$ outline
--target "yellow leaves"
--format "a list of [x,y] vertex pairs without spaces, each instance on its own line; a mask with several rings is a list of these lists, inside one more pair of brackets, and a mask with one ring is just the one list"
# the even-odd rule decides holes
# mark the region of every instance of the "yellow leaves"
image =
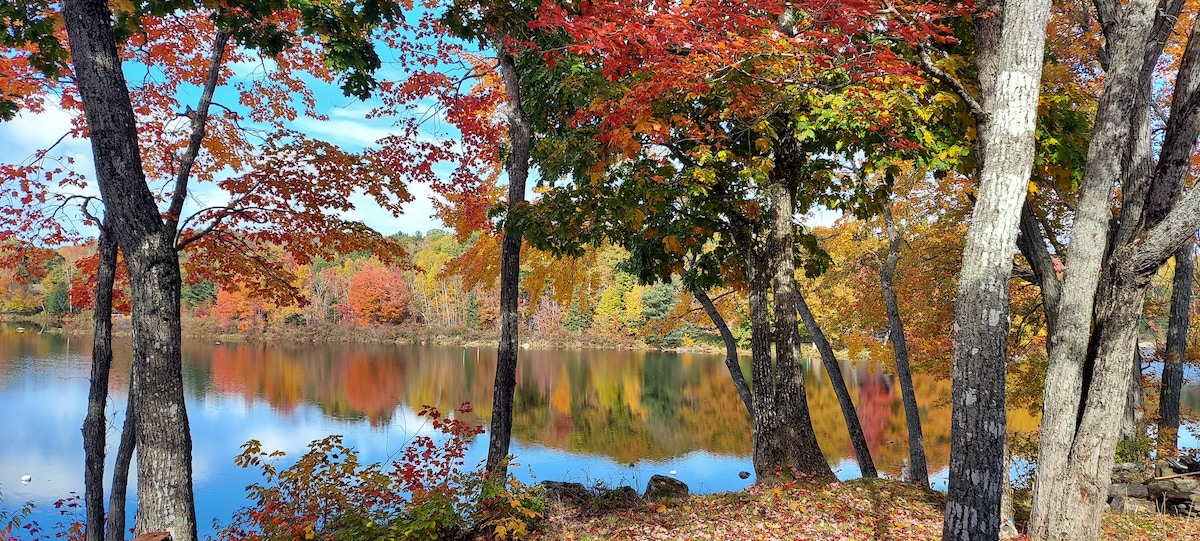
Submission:
[[304,535],[305,539],[315,539],[315,532],[312,525],[310,524],[304,528]]
[[678,254],[683,254],[683,249],[681,243],[677,240],[675,236],[669,235],[670,236],[664,237],[663,241],[665,248],[669,253]]
[[757,201],[749,201],[746,206],[746,214],[750,219],[755,220],[759,218],[761,214],[761,204]]

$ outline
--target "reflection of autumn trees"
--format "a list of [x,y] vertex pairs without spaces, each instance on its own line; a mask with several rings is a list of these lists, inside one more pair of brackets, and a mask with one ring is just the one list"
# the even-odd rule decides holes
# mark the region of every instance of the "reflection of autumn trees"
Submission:
[[[719,356],[631,351],[530,351],[523,355],[519,369],[513,434],[519,443],[607,456],[621,462],[669,458],[697,450],[728,455],[749,454],[749,421]],[[185,355],[196,372],[208,373],[214,391],[265,401],[284,413],[307,403],[336,418],[365,420],[378,427],[390,423],[398,405],[415,410],[426,404],[448,410],[465,400],[476,405],[477,422],[490,418],[491,382],[495,367],[494,349],[427,348],[410,346],[342,345],[275,346],[206,344],[190,346]],[[871,449],[882,471],[898,476],[907,454],[903,411],[891,376],[860,366],[847,381],[858,404]],[[814,371],[805,375],[815,427],[831,462],[853,456],[836,399],[823,372]],[[929,434],[926,444],[932,470],[946,466],[949,449],[949,408],[943,404],[950,383],[916,375],[916,393]]]
[[[532,350],[523,353],[519,369],[513,434],[519,443],[611,457],[620,462],[667,458],[698,450],[732,456],[749,454],[749,422],[720,356],[636,351]],[[399,406],[415,410],[428,403],[448,412],[464,400],[476,405],[471,422],[485,422],[490,416],[491,385],[495,368],[494,349],[339,344],[267,345],[187,342],[183,351],[189,396],[216,393],[241,397],[247,402],[263,401],[284,414],[308,404],[337,419],[366,421],[377,427],[391,423]],[[903,412],[892,376],[861,366],[846,371],[877,466],[888,475],[898,475],[908,454]],[[0,326],[0,382],[20,381],[24,374],[40,370],[46,359],[70,357],[72,366],[87,367],[90,340],[15,332],[15,326]],[[830,462],[854,457],[834,393],[818,363],[805,376],[814,427]],[[950,411],[946,401],[951,383],[923,374],[914,374],[915,393],[922,410],[930,469],[936,471],[948,465]],[[115,395],[124,396],[129,378],[129,345],[118,339],[111,388]],[[1022,410],[1009,413],[1012,430],[1036,430],[1037,419]]]

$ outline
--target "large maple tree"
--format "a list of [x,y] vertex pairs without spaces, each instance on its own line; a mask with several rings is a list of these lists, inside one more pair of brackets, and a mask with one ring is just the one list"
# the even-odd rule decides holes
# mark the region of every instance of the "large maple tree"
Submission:
[[[765,481],[795,471],[829,474],[811,430],[802,386],[794,379],[797,326],[794,273],[797,256],[809,272],[819,271],[825,261],[812,236],[792,218],[818,204],[870,208],[880,192],[834,173],[845,163],[836,159],[882,144],[901,149],[920,148],[921,124],[903,121],[866,89],[914,76],[912,65],[900,59],[892,45],[944,35],[929,6],[834,3],[795,9],[783,3],[757,2],[750,6],[710,2],[584,3],[568,7],[545,5],[536,28],[562,30],[570,39],[559,48],[569,55],[550,53],[552,90],[582,98],[531,101],[555,114],[534,115],[554,121],[537,147],[544,180],[554,186],[530,212],[530,221],[555,224],[536,235],[542,244],[570,254],[584,230],[595,239],[609,237],[629,248],[633,264],[646,280],[666,280],[693,259],[687,281],[702,287],[736,274],[748,285],[752,328],[755,467]],[[923,13],[912,20],[892,14]],[[770,293],[775,299],[773,315],[767,300]]]

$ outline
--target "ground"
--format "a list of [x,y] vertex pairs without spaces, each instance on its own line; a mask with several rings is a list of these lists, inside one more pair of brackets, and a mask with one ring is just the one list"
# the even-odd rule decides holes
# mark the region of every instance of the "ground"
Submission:
[[[707,540],[711,539],[756,540],[810,539],[815,540],[921,540],[940,539],[945,495],[898,482],[882,480],[825,484],[804,482],[774,488],[756,486],[741,492],[691,497],[658,504],[650,503],[627,508],[605,509],[603,503],[583,509],[554,504],[547,527],[534,537],[538,540]],[[1200,539],[1200,521],[1161,515],[1123,516],[1108,514],[1104,519],[1103,538],[1127,540]]]

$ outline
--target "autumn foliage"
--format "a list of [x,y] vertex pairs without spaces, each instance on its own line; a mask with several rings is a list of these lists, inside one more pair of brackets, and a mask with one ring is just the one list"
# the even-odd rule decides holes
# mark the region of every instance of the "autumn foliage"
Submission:
[[483,473],[466,468],[463,458],[470,441],[483,432],[482,426],[470,424],[458,418],[472,410],[465,402],[449,417],[429,405],[419,412],[436,434],[416,434],[393,463],[362,465],[355,450],[345,446],[338,435],[311,442],[308,451],[287,469],[278,469],[274,462],[284,454],[279,451],[265,452],[258,441],[248,441],[235,461],[240,467],[260,469],[265,481],[248,486],[249,496],[257,503],[238,512],[219,537],[239,541],[280,541],[300,539],[360,539],[393,538],[437,539],[454,538],[469,530],[502,539],[524,538],[541,519],[545,504],[532,489],[526,489],[513,478],[511,487],[492,493],[485,487]]
[[402,323],[411,317],[410,307],[412,296],[402,274],[389,268],[371,267],[356,274],[349,284],[347,299],[356,320],[371,323]]

